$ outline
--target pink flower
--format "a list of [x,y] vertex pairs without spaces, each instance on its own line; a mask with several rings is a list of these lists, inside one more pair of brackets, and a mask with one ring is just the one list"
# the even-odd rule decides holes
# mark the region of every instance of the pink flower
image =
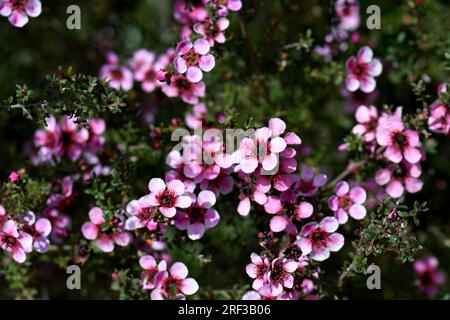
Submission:
[[244,138],[240,143],[239,149],[240,157],[240,169],[246,173],[251,173],[255,171],[260,163],[261,163],[264,170],[270,171],[276,168],[278,164],[278,154],[285,150],[287,143],[282,137],[276,137],[272,138],[272,131],[267,127],[256,129],[254,138]]
[[132,234],[123,230],[123,226],[115,216],[108,221],[106,220],[102,209],[98,207],[93,207],[89,212],[90,222],[85,222],[82,226],[81,230],[84,237],[89,240],[96,240],[95,244],[102,252],[112,252],[114,249],[114,244],[125,247],[131,243],[132,239]]
[[141,82],[141,87],[144,92],[152,92],[162,84],[158,79],[157,75],[160,70],[166,67],[165,60],[164,56],[157,59],[154,53],[145,50],[147,56],[147,60],[141,56],[145,54],[141,51],[145,49],[141,49],[136,52],[133,59],[133,65],[135,66],[134,75],[135,80]]
[[201,82],[193,83],[187,79],[185,75],[175,75],[170,78],[169,83],[164,83],[161,90],[164,94],[169,97],[179,97],[186,103],[195,105],[195,104],[199,103],[199,97],[203,97],[205,94],[205,83]]
[[422,157],[419,147],[421,145],[418,133],[416,131],[409,129],[405,129],[403,122],[401,119],[401,108],[399,108],[396,114],[392,115],[385,114],[379,119],[379,123],[376,132],[376,137],[377,141],[380,146],[387,146],[384,155],[387,159],[395,163],[399,163],[404,159],[412,164],[414,164],[420,161]]
[[390,196],[394,198],[399,198],[404,194],[405,190],[410,193],[415,193],[421,190],[423,186],[423,182],[419,178],[422,172],[420,165],[416,164],[411,164],[405,161],[398,164],[393,164],[386,168],[378,170],[375,177],[375,180],[377,184],[382,186],[386,185],[386,193]]
[[371,142],[375,140],[376,136],[376,131],[378,123],[378,113],[377,108],[373,106],[368,106],[362,105],[356,110],[355,117],[358,123],[358,124],[353,127],[352,132],[357,135],[364,137],[364,142]]
[[192,129],[201,128],[202,128],[207,117],[208,113],[208,111],[204,103],[199,103],[195,105],[194,105],[191,113],[186,113],[185,120],[187,126]]
[[272,295],[276,296],[282,293],[284,288],[291,289],[294,285],[294,276],[291,274],[296,271],[298,266],[297,262],[292,260],[280,258],[277,258],[272,261],[270,270],[267,275],[268,281],[267,287]]
[[19,181],[20,181],[21,177],[19,173],[17,171],[13,171],[9,174],[8,179],[9,181],[15,184],[16,183]]
[[104,133],[106,128],[106,123],[103,119],[99,118],[94,118],[96,119],[88,119],[89,129],[89,138],[87,142],[87,148],[91,151],[95,153],[101,151],[103,148],[105,141]]
[[48,238],[52,230],[52,226],[50,220],[44,218],[40,218],[35,221],[34,220],[22,229],[27,233],[32,236],[33,240],[33,246],[36,251],[40,253],[44,253],[48,251],[50,246],[50,242]]
[[416,274],[419,279],[420,283],[420,290],[429,296],[434,297],[438,292],[438,287],[445,282],[445,274],[437,269],[439,262],[437,258],[433,256],[431,256],[425,259],[417,260],[414,264],[414,269]]
[[205,38],[196,40],[193,44],[190,40],[185,40],[178,43],[176,50],[177,55],[174,61],[174,66],[179,74],[186,74],[186,78],[193,83],[197,83],[201,81],[203,77],[203,72],[201,71],[207,72],[211,71],[215,65],[215,58],[210,52],[210,44]]
[[148,204],[154,206],[158,207],[160,212],[165,216],[169,218],[174,217],[177,211],[176,208],[187,208],[191,205],[192,201],[190,197],[186,195],[184,195],[185,191],[185,186],[183,182],[179,180],[173,180],[165,184],[163,180],[159,178],[152,178],[148,185],[150,192]]
[[[431,106],[430,112],[428,120],[428,124],[430,131],[447,135],[450,135],[450,109],[448,103],[440,102],[439,100],[434,102]],[[438,94],[447,92],[446,83],[444,83],[438,86]]]
[[33,240],[32,236],[27,233],[22,231],[18,232],[18,227],[16,222],[12,220],[7,220],[3,225],[0,232],[0,247],[6,252],[11,253],[14,260],[19,263],[23,263],[26,259],[26,253],[30,253],[32,250],[32,244]]
[[366,201],[367,197],[367,193],[363,188],[358,186],[354,187],[350,190],[349,184],[343,180],[336,185],[336,195],[329,198],[328,202],[329,208],[335,212],[335,216],[341,225],[342,224],[346,223],[349,215],[355,219],[359,220],[365,217],[367,212],[366,209],[362,204]]
[[192,295],[196,293],[199,288],[198,284],[195,279],[191,278],[187,278],[188,270],[184,263],[179,262],[175,262],[168,271],[162,271],[157,274],[156,278],[156,282],[157,286],[151,293],[151,300],[176,299],[185,299],[184,295]]
[[161,260],[158,265],[154,257],[149,255],[145,255],[140,258],[139,263],[141,267],[145,270],[141,274],[142,285],[144,290],[153,290],[156,286],[156,277],[158,273],[166,271],[167,267],[167,264],[165,260]]
[[335,4],[335,9],[336,13],[340,20],[340,25],[339,23],[340,28],[351,31],[355,30],[359,27],[360,23],[360,8],[358,0],[337,0]]
[[313,196],[317,193],[319,188],[325,185],[327,181],[327,176],[324,174],[318,174],[314,175],[314,172],[312,168],[304,167],[301,171],[300,175],[295,185],[294,189],[298,194],[302,196],[309,197]]
[[243,5],[241,0],[221,0],[219,1],[218,2],[218,11],[219,15],[224,16],[228,15],[228,11],[239,11],[242,7]]
[[246,272],[250,278],[254,279],[252,286],[253,289],[258,290],[262,288],[264,284],[268,284],[268,275],[270,268],[270,260],[266,257],[262,257],[255,253],[251,253],[251,259],[252,263],[246,266]]
[[80,126],[76,123],[77,119],[64,116],[61,126],[61,145],[63,152],[67,154],[68,158],[72,161],[77,161],[85,150],[87,142],[89,138],[89,132],[87,129]]
[[186,0],[176,0],[174,3],[174,16],[177,21],[182,24],[185,25],[191,24],[195,22],[202,21],[208,17],[208,13],[206,7],[208,0],[199,0],[194,2]]
[[274,232],[280,232],[285,230],[289,225],[291,229],[295,229],[295,227],[292,223],[293,219],[298,220],[310,217],[313,213],[314,207],[308,202],[299,202],[294,193],[290,190],[283,192],[279,198],[275,196],[269,196],[267,201],[264,205],[265,211],[270,214],[275,214],[270,221],[270,229]]
[[227,18],[223,17],[216,20],[212,20],[209,16],[208,18],[201,22],[194,24],[193,29],[196,33],[201,35],[208,41],[210,46],[213,47],[215,42],[222,44],[226,41],[225,34],[225,30],[230,26],[230,22]]
[[157,223],[158,208],[150,204],[151,200],[149,196],[147,195],[137,200],[133,200],[129,202],[126,208],[127,213],[129,217],[125,223],[125,230],[133,230],[145,227],[150,231],[152,231],[156,229],[158,222]]
[[191,240],[197,240],[201,238],[206,230],[215,227],[218,223],[220,219],[219,213],[213,208],[216,201],[216,198],[214,193],[208,190],[204,190],[199,193],[195,201],[191,205],[190,207],[184,210],[180,210],[175,217],[175,226],[180,230],[187,230],[188,236]]
[[310,258],[317,261],[325,261],[330,255],[330,251],[335,252],[339,251],[344,244],[344,237],[339,233],[335,233],[339,225],[339,223],[335,217],[324,217],[320,223],[312,222],[304,225],[300,233],[300,239],[295,242],[301,249],[304,255],[310,255]]
[[14,26],[20,28],[29,22],[29,17],[36,17],[40,15],[42,10],[41,2],[38,0],[0,0],[0,15],[7,17],[10,23]]
[[353,92],[359,89],[365,93],[370,93],[374,91],[376,86],[376,82],[374,78],[375,77],[380,75],[382,71],[382,66],[381,62],[377,59],[373,59],[373,50],[369,47],[366,46],[361,48],[358,52],[356,57],[352,56],[347,60],[346,65],[348,74],[346,81],[346,86],[349,91]]
[[132,89],[133,85],[133,74],[130,69],[126,67],[118,65],[118,58],[116,54],[110,53],[108,56],[108,63],[102,66],[100,70],[100,74],[99,77],[104,80],[109,82],[111,87],[117,90],[122,89],[128,91]]

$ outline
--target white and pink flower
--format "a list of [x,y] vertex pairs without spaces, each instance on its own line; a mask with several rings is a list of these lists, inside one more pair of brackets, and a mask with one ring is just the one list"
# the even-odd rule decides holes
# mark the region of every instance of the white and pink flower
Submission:
[[192,42],[189,40],[185,40],[178,43],[176,50],[177,55],[174,61],[174,67],[179,74],[185,74],[187,79],[188,80],[193,83],[197,83],[201,81],[203,77],[203,72],[209,72],[215,67],[215,58],[210,52],[210,45],[207,39],[202,38]]
[[97,247],[102,251],[108,253],[114,251],[115,244],[124,247],[129,245],[133,238],[130,232],[124,231],[123,225],[117,217],[113,217],[107,221],[102,209],[98,207],[93,207],[89,212],[90,222],[85,222],[82,226],[81,230],[84,237],[88,240],[94,240]]
[[422,158],[422,154],[420,150],[421,145],[419,135],[417,132],[411,129],[406,129],[401,118],[401,108],[398,108],[395,114],[384,114],[380,117],[376,133],[376,137],[377,141],[380,146],[385,146],[386,148],[384,155],[387,159],[395,163],[399,163],[404,159],[412,164],[418,163]]
[[17,223],[13,220],[7,220],[3,225],[0,231],[0,247],[6,252],[11,253],[13,258],[16,262],[21,263],[25,262],[26,258],[26,254],[32,252],[33,237],[27,233],[22,231],[19,231]]
[[214,227],[219,223],[220,215],[213,207],[216,202],[216,197],[214,193],[208,190],[203,190],[198,195],[189,208],[179,211],[175,217],[175,226],[180,230],[187,230],[188,236],[191,240],[197,240],[201,238],[206,230]]
[[320,223],[315,222],[311,222],[303,226],[303,227],[300,233],[300,239],[295,242],[301,249],[304,255],[309,255],[314,260],[319,261],[323,261],[329,258],[330,252],[336,252],[340,250],[344,244],[344,237],[339,233],[334,232],[339,228],[339,223],[335,217],[324,217]]
[[178,299],[184,299],[186,295],[193,295],[198,291],[199,287],[197,282],[195,279],[188,277],[188,270],[185,264],[179,262],[175,262],[168,271],[162,271],[157,274],[156,279],[156,287],[151,293],[151,300]]
[[336,195],[331,196],[328,201],[329,208],[335,212],[335,216],[340,224],[345,224],[348,219],[348,215],[357,220],[361,220],[366,216],[367,212],[366,208],[362,204],[367,200],[367,194],[365,190],[360,186],[356,186],[350,189],[349,184],[345,181],[340,181],[336,186]]
[[29,20],[29,17],[36,17],[40,15],[42,10],[42,6],[40,0],[0,0],[0,15],[7,17],[10,23],[14,26],[20,28],[27,24]]
[[152,178],[148,185],[150,192],[148,204],[153,206],[158,207],[159,210],[165,217],[170,218],[174,217],[177,211],[176,207],[184,209],[189,207],[192,202],[192,198],[185,194],[185,186],[183,182],[179,180],[171,180],[166,184],[162,179],[158,178]]
[[374,78],[378,76],[382,73],[382,66],[381,62],[377,59],[373,59],[373,52],[371,48],[367,46],[361,48],[358,52],[356,57],[352,56],[347,60],[346,65],[348,74],[346,80],[346,87],[350,92],[354,92],[359,89],[365,93],[370,93],[374,91],[376,87],[376,82]]

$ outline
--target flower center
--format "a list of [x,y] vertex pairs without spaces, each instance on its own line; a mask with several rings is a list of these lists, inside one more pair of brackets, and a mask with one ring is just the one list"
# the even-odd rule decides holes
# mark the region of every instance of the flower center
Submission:
[[407,140],[404,134],[402,133],[396,133],[393,139],[394,142],[398,147],[403,148],[407,144]]
[[158,200],[160,204],[161,204],[165,207],[170,208],[174,206],[175,200],[174,194],[170,191],[166,190],[158,196]]

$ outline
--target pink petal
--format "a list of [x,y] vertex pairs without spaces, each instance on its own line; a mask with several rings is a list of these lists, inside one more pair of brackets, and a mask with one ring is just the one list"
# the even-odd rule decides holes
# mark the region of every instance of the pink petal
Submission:
[[205,55],[210,51],[210,47],[209,42],[205,39],[199,39],[194,42],[194,49],[197,53],[201,55]]
[[212,54],[209,54],[202,56],[200,59],[199,65],[202,70],[206,72],[208,72],[212,70],[215,66],[215,59],[213,55]]
[[302,219],[310,217],[313,213],[314,208],[313,207],[309,202],[301,202],[299,205],[296,216],[298,219]]
[[351,206],[349,210],[349,215],[354,218],[354,219],[359,220],[363,219],[366,215],[367,212],[365,207],[359,204],[355,204]]
[[269,128],[270,128],[272,132],[272,136],[275,137],[280,135],[283,134],[286,128],[286,125],[284,121],[278,118],[273,118],[269,120]]
[[146,270],[155,268],[157,264],[156,265],[156,261],[153,256],[147,255],[142,257],[141,257],[139,261],[140,266],[144,269],[146,269]]
[[[256,265],[252,263],[253,264],[248,264],[246,267],[246,272],[249,277],[253,279],[255,279],[257,276],[257,270],[258,270]],[[259,289],[254,289],[257,290]]]
[[379,76],[382,72],[383,67],[382,66],[381,62],[377,59],[373,59],[368,65],[368,71],[369,75],[375,77],[375,76]]
[[176,262],[171,266],[170,271],[170,275],[175,278],[178,279],[184,279],[186,278],[188,274],[188,270],[185,264],[181,262]]
[[376,87],[376,83],[375,79],[371,76],[367,76],[360,78],[360,89],[365,93],[370,93],[374,91]]
[[269,196],[268,198],[267,196],[267,201],[264,205],[264,208],[267,213],[274,214],[282,211],[283,208],[281,202],[277,197],[273,196]]
[[330,254],[330,252],[328,248],[324,247],[319,247],[321,248],[313,248],[313,249],[310,255],[311,259],[315,260],[316,261],[323,261],[329,258]]
[[328,236],[326,240],[326,245],[329,250],[333,252],[337,252],[338,251],[343,247],[344,243],[344,236],[338,233],[333,233]]
[[411,147],[406,147],[404,150],[404,156],[406,160],[410,163],[414,164],[420,161],[422,157],[422,155],[418,148]]
[[356,110],[355,115],[355,117],[358,122],[363,123],[369,122],[371,119],[370,113],[368,108],[366,106],[362,105]]
[[392,175],[391,171],[388,169],[381,169],[377,171],[375,178],[375,182],[379,185],[383,185],[387,184],[390,180]]
[[319,225],[315,222],[311,222],[306,224],[302,227],[300,235],[303,237],[307,237],[311,235],[313,231],[315,231],[318,227]]
[[205,231],[205,226],[201,223],[193,223],[195,224],[190,224],[187,230],[188,236],[191,240],[196,240],[200,239],[203,235]]
[[287,144],[294,145],[296,145],[301,144],[301,140],[299,136],[295,133],[293,132],[289,132],[284,136],[284,140],[285,140]]
[[296,261],[292,260],[287,260],[284,264],[284,270],[290,273],[292,273],[297,270],[298,266],[298,263]]
[[96,246],[102,251],[108,253],[113,251],[114,249],[114,244],[112,240],[108,237],[106,236],[102,236],[96,240]]
[[247,197],[240,201],[237,209],[238,213],[242,216],[246,216],[249,214],[250,210],[250,199]]
[[345,181],[340,181],[336,186],[336,193],[338,196],[342,196],[346,195],[349,191],[349,186],[347,182]]
[[387,191],[388,195],[394,198],[398,198],[402,196],[404,192],[404,188],[402,184],[402,183],[397,180],[394,180],[388,184],[386,188],[386,193]]
[[196,280],[192,278],[187,278],[182,281],[181,291],[186,295],[191,295],[195,294],[198,290],[199,288],[198,284]]
[[270,221],[270,230],[274,232],[280,232],[286,229],[287,223],[288,223],[287,219],[283,216],[277,216],[279,215],[272,217]]
[[340,224],[345,224],[348,220],[348,215],[346,211],[344,209],[340,208],[335,212],[335,217],[339,223]]
[[286,149],[287,144],[285,140],[283,138],[279,137],[274,137],[276,138],[272,138],[270,142],[271,152],[279,153]]
[[401,150],[399,148],[392,146],[388,146],[384,153],[384,156],[389,160],[395,163],[400,163],[403,158]]
[[[173,208],[170,208],[160,207],[159,210],[165,217],[170,218],[174,217],[176,213],[176,209],[172,207]],[[189,199],[190,201],[190,198]]]
[[91,222],[97,225],[102,225],[105,221],[103,214],[103,210],[101,208],[97,207],[93,207],[89,212],[89,215]]
[[177,179],[174,179],[167,183],[167,189],[173,191],[177,196],[182,195],[185,191],[185,186],[183,182]]
[[97,225],[90,222],[87,222],[83,224],[81,230],[84,237],[89,240],[94,240],[97,238],[99,231],[99,229]]
[[205,221],[204,221],[206,229],[207,228],[212,228],[216,226],[220,220],[220,216],[217,211],[213,209],[209,209],[205,214]]
[[48,236],[52,230],[51,223],[48,219],[44,218],[41,218],[37,220],[35,224],[35,228],[38,233],[44,236]]
[[263,262],[262,258],[257,254],[256,253],[252,253],[250,257],[253,264],[262,264]]
[[197,83],[201,81],[203,77],[203,74],[201,69],[195,66],[192,66],[187,69],[186,76],[189,81],[193,83]]
[[24,25],[28,23],[29,19],[27,15],[26,15],[24,11],[14,10],[11,15],[10,15],[8,20],[9,20],[12,25],[19,28],[23,27]]
[[38,0],[28,0],[25,9],[26,13],[31,17],[36,17],[40,15],[42,10],[41,2]]
[[166,186],[163,180],[159,178],[152,178],[149,183],[148,186],[149,189],[151,193],[157,194],[162,191],[165,190]]
[[406,190],[410,193],[414,193],[418,192],[422,189],[423,185],[423,182],[420,180],[416,178],[407,177],[406,179],[405,177],[405,186]]
[[350,199],[354,202],[358,204],[361,204],[365,202],[367,197],[367,195],[366,191],[362,188],[358,186],[352,188],[349,195],[350,195]]
[[192,205],[192,201],[191,197],[187,196],[178,196],[175,206],[181,208],[187,208]]
[[211,208],[216,202],[216,198],[215,194],[212,191],[206,190],[200,192],[197,198],[197,201],[200,206],[204,208]]
[[339,226],[339,224],[337,220],[333,217],[324,217],[319,224],[319,228],[320,228],[329,233],[335,232]]
[[359,89],[360,85],[360,82],[357,77],[351,74],[347,76],[346,81],[346,87],[350,92],[354,92]]
[[26,259],[26,255],[25,251],[21,248],[18,248],[13,251],[13,258],[16,262],[21,263],[23,263]]
[[363,46],[365,47],[360,48],[357,54],[357,61],[361,63],[370,63],[373,58],[373,52],[371,48],[367,46]]

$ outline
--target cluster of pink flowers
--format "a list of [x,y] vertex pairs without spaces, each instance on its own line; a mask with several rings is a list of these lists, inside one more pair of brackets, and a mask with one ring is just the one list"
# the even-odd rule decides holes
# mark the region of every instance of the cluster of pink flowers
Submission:
[[206,85],[202,80],[204,72],[209,72],[215,67],[215,58],[212,51],[215,43],[223,44],[226,40],[224,31],[228,28],[230,21],[226,17],[230,11],[237,11],[241,9],[243,3],[239,0],[202,0],[195,3],[184,0],[176,0],[174,6],[174,17],[182,25],[181,40],[174,49],[170,48],[163,55],[158,56],[153,52],[146,49],[137,50],[127,65],[120,65],[118,56],[112,52],[107,55],[107,63],[100,68],[100,78],[108,81],[114,89],[132,90],[135,80],[141,83],[142,91],[151,92],[160,87],[162,92],[168,97],[180,97],[185,103],[194,105],[200,103],[200,98],[205,96]]
[[6,212],[5,208],[0,204],[0,248],[5,252],[9,253],[16,262],[22,263],[26,260],[26,256],[34,250],[40,253],[46,253],[49,249],[50,243],[48,237],[52,229],[50,221],[44,217],[37,218],[33,212],[28,212],[16,218]]
[[[436,100],[430,107],[428,122],[429,130],[433,132],[443,134],[449,136],[450,134],[450,106],[448,101],[444,101]],[[447,85],[446,83],[441,83],[438,88],[438,95],[440,95],[448,92]]]
[[356,111],[356,119],[358,124],[354,126],[352,132],[361,137],[368,153],[376,156],[381,152],[387,163],[386,167],[378,170],[375,176],[376,183],[381,186],[386,186],[386,193],[393,198],[400,198],[405,192],[414,193],[422,189],[423,183],[419,178],[422,174],[420,163],[423,158],[423,151],[421,145],[419,133],[412,129],[406,128],[402,116],[402,108],[398,107],[393,113],[383,113],[380,117],[376,107],[362,105]]
[[90,158],[96,153],[102,150],[105,140],[103,136],[106,127],[104,119],[92,119],[88,121],[88,128],[83,127],[77,123],[77,119],[64,116],[60,124],[53,116],[46,119],[46,128],[37,130],[34,137],[34,145],[36,149],[36,153],[31,161],[35,164],[58,161],[65,155],[71,161],[76,161],[83,157]]
[[347,41],[349,40],[353,43],[359,42],[360,36],[357,30],[360,24],[360,6],[358,0],[337,0],[334,5],[334,10],[338,20],[338,24],[332,27],[330,33],[326,35],[324,45],[315,45],[314,52],[323,57],[326,62],[330,62],[333,58],[336,55],[340,52],[344,52],[348,49],[348,45]]
[[297,241],[288,246],[278,257],[272,259],[265,255],[251,254],[251,263],[246,266],[246,271],[249,277],[253,279],[252,288],[253,290],[246,292],[242,298],[244,300],[296,300],[301,298],[309,300],[314,300],[318,298],[314,293],[317,288],[315,282],[319,277],[320,270],[317,266],[313,266],[311,262],[306,255],[303,255]]
[[445,282],[445,274],[441,271],[438,270],[439,262],[437,258],[433,256],[429,256],[427,259],[417,260],[414,264],[414,270],[419,281],[419,287],[422,292],[432,298],[438,293],[439,286]]
[[27,24],[29,20],[29,17],[36,17],[41,14],[42,8],[40,0],[0,0],[0,15],[7,17],[10,23],[14,26],[20,28]]
[[83,224],[81,230],[84,237],[89,240],[95,240],[95,244],[97,248],[104,252],[110,252],[114,251],[115,244],[122,247],[128,246],[132,242],[133,238],[130,232],[125,231],[125,223],[122,218],[122,215],[116,214],[105,215],[104,211],[98,207],[93,207],[89,212],[89,217],[90,221]]
[[178,262],[173,263],[169,269],[167,266],[167,261],[161,260],[158,264],[154,257],[149,255],[140,257],[139,264],[144,270],[141,275],[142,286],[144,290],[151,290],[150,296],[152,300],[177,299],[185,299],[185,295],[193,295],[198,291],[199,287],[195,279],[188,277],[188,270],[185,264]]

